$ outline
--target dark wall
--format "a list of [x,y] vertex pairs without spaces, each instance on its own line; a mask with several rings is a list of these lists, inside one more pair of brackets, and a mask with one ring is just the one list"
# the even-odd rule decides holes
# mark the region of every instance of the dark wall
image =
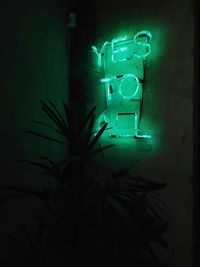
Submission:
[[[70,95],[70,105],[81,117],[84,111],[97,104],[97,113],[102,111],[102,95],[99,91],[99,81],[102,71],[96,67],[96,60],[91,50],[93,44],[99,46],[106,40],[111,40],[124,30],[128,32],[136,32],[142,29],[149,29],[153,34],[154,56],[151,60],[147,73],[147,86],[144,115],[151,119],[150,129],[156,143],[151,144],[151,149],[146,149],[145,144],[136,143],[132,140],[116,141],[117,147],[105,155],[113,166],[127,167],[137,160],[143,163],[135,168],[135,174],[167,183],[167,190],[162,192],[162,196],[168,207],[168,217],[170,221],[170,227],[166,237],[169,243],[171,256],[170,261],[170,267],[192,267],[192,200],[188,200],[192,194],[191,179],[193,173],[192,164],[192,152],[193,140],[192,136],[193,62],[193,0],[179,1],[132,1],[78,0],[76,5],[77,19],[77,28],[70,30],[71,42],[70,56],[72,77]],[[57,159],[63,152],[58,146],[53,146],[25,133],[25,129],[33,128],[30,119],[40,119],[45,121],[46,117],[41,113],[39,100],[51,99],[59,105],[60,101],[68,98],[68,62],[66,54],[66,39],[69,31],[66,26],[64,17],[65,3],[58,1],[13,1],[9,0],[1,3],[1,45],[0,68],[1,72],[0,91],[0,106],[1,122],[0,139],[1,145],[0,168],[1,184],[14,183],[40,186],[47,181],[42,181],[39,176],[23,171],[16,159],[21,158],[36,158],[37,154],[50,154]],[[2,241],[5,235],[5,230],[17,231],[17,225],[21,220],[19,215],[28,212],[28,204],[24,209],[24,200],[15,201],[15,214],[13,210],[13,203],[9,203],[5,206],[1,205],[1,225],[0,234]],[[3,243],[1,251],[3,256],[13,253],[9,244]],[[104,140],[106,144],[111,140]]]
[[[32,120],[40,120],[46,122],[46,116],[42,113],[39,100],[47,101],[48,99],[52,101],[60,108],[62,108],[62,101],[68,101],[68,57],[66,49],[68,31],[66,23],[66,3],[63,1],[48,1],[44,0],[36,1],[31,0],[27,1],[22,0],[16,1],[9,0],[0,2],[0,15],[1,19],[0,28],[1,35],[0,48],[0,112],[0,145],[1,149],[0,162],[0,184],[31,185],[37,186],[47,185],[47,181],[43,179],[36,172],[25,171],[23,166],[16,160],[21,158],[28,159],[36,159],[39,154],[52,156],[55,159],[59,158],[62,152],[61,147],[27,134],[24,130],[31,129],[42,131],[46,134],[51,134],[50,131],[29,122]],[[21,200],[15,199],[14,203],[9,200],[6,204],[0,203],[0,214],[1,219],[0,226],[0,251],[0,259],[5,256],[12,257],[13,250],[10,245],[4,242],[5,231],[18,231],[19,224],[29,212],[32,200]]]
[[[183,1],[136,1],[122,0],[108,1],[102,0],[100,1],[86,1],[78,3],[79,9],[78,18],[81,24],[75,29],[76,39],[75,54],[81,69],[82,81],[85,87],[84,93],[84,105],[87,110],[96,104],[97,112],[101,113],[104,109],[104,100],[102,84],[99,82],[103,75],[103,70],[97,66],[95,56],[90,47],[95,44],[99,49],[105,41],[110,41],[124,33],[133,34],[143,29],[148,30],[153,34],[152,43],[152,53],[148,60],[146,88],[143,117],[141,123],[144,127],[148,126],[154,140],[149,146],[144,142],[125,139],[105,139],[101,142],[105,144],[115,143],[116,147],[106,153],[106,157],[113,167],[129,167],[136,159],[142,163],[133,169],[136,174],[159,181],[167,182],[167,189],[162,192],[162,196],[168,207],[168,215],[170,226],[166,238],[169,243],[171,256],[170,261],[170,267],[187,267],[192,266],[193,240],[192,238],[193,230],[192,198],[193,154],[193,62],[194,58],[193,37],[193,1],[189,0]],[[149,120],[150,124],[145,124],[145,118]],[[79,102],[77,97],[77,106],[83,102]],[[84,4],[86,8],[82,9]],[[81,87],[79,92],[81,96]]]
[[41,112],[39,101],[49,99],[57,103],[67,99],[68,67],[68,63],[66,59],[66,39],[67,31],[64,4],[60,1],[6,1],[1,4],[1,88],[0,92],[1,96],[1,103],[0,107],[1,113],[1,144],[2,150],[1,163],[2,172],[8,173],[6,178],[17,175],[13,168],[16,159],[23,156],[27,157],[40,150],[44,144],[44,150],[51,150],[49,144],[40,143],[35,139],[24,133],[26,129],[32,127],[29,120],[36,119],[46,119]]

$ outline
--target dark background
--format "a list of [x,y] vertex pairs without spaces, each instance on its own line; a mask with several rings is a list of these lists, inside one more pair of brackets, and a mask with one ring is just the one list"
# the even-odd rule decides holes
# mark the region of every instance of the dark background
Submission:
[[[1,119],[0,142],[1,147],[0,162],[0,184],[14,184],[40,187],[50,182],[32,172],[24,171],[23,166],[15,160],[22,158],[36,159],[40,153],[51,155],[55,159],[61,158],[64,152],[61,147],[49,143],[29,135],[24,131],[33,127],[30,120],[35,119],[46,120],[45,115],[41,113],[39,100],[51,99],[58,107],[62,108],[61,101],[65,100],[81,119],[84,113],[96,103],[94,92],[99,76],[89,69],[94,67],[90,52],[91,46],[113,38],[116,30],[125,27],[143,27],[152,30],[160,26],[162,39],[160,45],[163,49],[161,58],[153,62],[148,75],[150,87],[154,88],[153,93],[146,96],[148,102],[146,111],[158,126],[164,121],[164,127],[162,131],[158,129],[155,133],[161,145],[159,149],[153,147],[150,152],[137,151],[130,143],[119,145],[114,152],[108,152],[107,156],[113,159],[114,165],[129,163],[134,159],[139,159],[144,164],[135,171],[142,176],[166,182],[168,186],[166,192],[162,193],[168,207],[168,215],[170,222],[170,227],[166,237],[169,243],[172,255],[170,267],[190,267],[193,263],[193,254],[194,250],[193,241],[197,239],[198,231],[194,232],[194,228],[198,230],[197,216],[193,222],[193,193],[192,189],[194,170],[193,152],[194,134],[193,129],[194,57],[194,1],[190,0],[182,1],[158,1],[154,0],[134,1],[124,0],[102,1],[37,1],[7,0],[0,3],[1,20],[0,89],[0,111]],[[21,199],[0,204],[1,223],[0,232],[0,259],[16,257],[23,252],[9,242],[5,236],[6,231],[17,233],[19,223],[25,221],[29,222],[32,212],[30,208],[38,204],[31,199]],[[67,27],[67,11],[75,11],[77,16],[76,28],[71,29]]]

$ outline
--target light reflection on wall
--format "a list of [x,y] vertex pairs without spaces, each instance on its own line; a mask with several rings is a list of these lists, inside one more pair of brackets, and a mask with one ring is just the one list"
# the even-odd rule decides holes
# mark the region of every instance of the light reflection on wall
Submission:
[[139,139],[150,139],[151,135],[147,132],[140,129],[140,122],[143,105],[143,99],[145,79],[146,58],[151,52],[151,47],[150,43],[152,39],[152,34],[148,31],[140,31],[132,37],[124,36],[114,39],[110,42],[105,42],[99,50],[94,46],[91,47],[97,56],[97,64],[104,69],[105,77],[100,80],[104,85],[106,100],[105,110],[99,116],[97,120],[97,128],[100,129],[104,122],[108,123],[109,131],[109,135],[112,137],[133,137]]

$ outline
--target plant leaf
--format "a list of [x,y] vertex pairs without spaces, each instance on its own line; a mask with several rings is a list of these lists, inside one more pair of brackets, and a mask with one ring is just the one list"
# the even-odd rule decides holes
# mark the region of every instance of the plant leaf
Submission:
[[71,115],[68,107],[66,103],[64,102],[63,102],[65,113],[67,119],[68,125],[68,138],[71,140],[75,140],[75,139],[77,135],[76,136],[75,132],[73,124],[74,125],[73,119]]
[[19,160],[19,161],[28,163],[35,166],[40,167],[40,168],[46,170],[47,172],[50,168],[50,166],[37,162],[32,161],[28,160]]
[[88,114],[85,120],[84,120],[77,133],[78,133],[78,136],[86,126],[88,122],[91,118],[93,116],[95,109],[96,111],[96,106],[95,108],[94,106]]
[[67,146],[67,144],[61,141],[47,136],[30,130],[25,131],[28,133],[31,133],[32,134],[40,137],[48,140],[51,141],[61,144]]
[[109,149],[115,146],[115,144],[109,144],[111,145],[107,145],[102,147],[95,150],[91,153],[90,152],[90,156],[91,156],[104,151],[104,150]]
[[102,127],[98,132],[96,136],[93,138],[89,145],[89,150],[91,150],[95,144],[96,144],[106,128],[108,124],[109,123],[105,123]]
[[149,253],[154,261],[155,261],[156,265],[156,266],[160,266],[160,261],[157,255],[151,246],[146,242],[145,245],[146,249]]
[[24,193],[18,193],[16,194],[8,195],[0,198],[0,202],[3,202],[8,200],[12,198],[23,196],[27,195]]
[[6,234],[8,238],[16,243],[20,244],[22,246],[27,249],[27,246],[23,241],[19,240],[13,235],[9,233],[6,233]]
[[87,131],[85,139],[85,144],[88,145],[90,140],[92,136],[92,131],[94,126],[95,118],[94,114],[91,114],[91,115]]
[[52,129],[56,130],[58,129],[46,123],[35,120],[31,120],[31,122],[41,125],[45,126]]
[[48,100],[49,103],[53,108],[57,114],[60,119],[61,123],[62,121],[63,126],[66,126],[66,122],[65,122],[63,117],[56,107],[52,102]]
[[163,239],[160,235],[160,237],[156,237],[156,238],[151,240],[151,241],[160,245],[166,249],[168,251],[169,251],[169,247],[167,243],[164,239],[164,237]]
[[125,224],[129,230],[133,233],[137,232],[139,230],[137,225],[134,223],[132,218],[125,208],[121,205],[121,203],[112,197],[108,196],[110,197],[106,197],[107,203],[109,203],[117,213]]
[[59,117],[55,111],[49,106],[42,101],[40,101],[42,105],[42,108],[48,116],[55,124],[61,131],[66,138],[70,137],[69,136],[69,130],[66,124],[66,123],[63,122]]

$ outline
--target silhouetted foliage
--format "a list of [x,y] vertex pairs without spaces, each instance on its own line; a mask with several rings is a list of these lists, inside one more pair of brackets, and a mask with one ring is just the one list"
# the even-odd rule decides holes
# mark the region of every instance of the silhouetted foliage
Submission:
[[12,198],[29,196],[33,196],[41,201],[52,218],[49,222],[45,217],[45,213],[35,212],[35,218],[38,223],[38,234],[31,234],[28,230],[28,226],[20,225],[21,233],[20,239],[9,233],[7,237],[27,250],[31,260],[38,266],[100,267],[127,267],[131,266],[140,267],[164,267],[152,245],[154,243],[168,249],[167,243],[162,237],[169,224],[163,220],[162,215],[164,205],[158,196],[157,191],[163,189],[166,185],[128,174],[130,169],[125,169],[116,171],[96,160],[95,156],[114,145],[100,146],[99,141],[103,133],[107,128],[106,122],[99,131],[94,132],[95,114],[95,107],[90,111],[83,122],[78,125],[66,104],[63,104],[64,114],[60,112],[52,102],[45,103],[41,101],[41,107],[53,124],[36,121],[32,122],[43,126],[52,128],[61,138],[53,138],[42,133],[30,130],[26,132],[45,139],[66,146],[66,158],[56,163],[50,158],[42,155],[37,162],[30,160],[21,160],[37,168],[45,175],[53,177],[58,184],[55,188],[42,189],[13,186],[0,186],[1,195],[0,200],[2,202]]

